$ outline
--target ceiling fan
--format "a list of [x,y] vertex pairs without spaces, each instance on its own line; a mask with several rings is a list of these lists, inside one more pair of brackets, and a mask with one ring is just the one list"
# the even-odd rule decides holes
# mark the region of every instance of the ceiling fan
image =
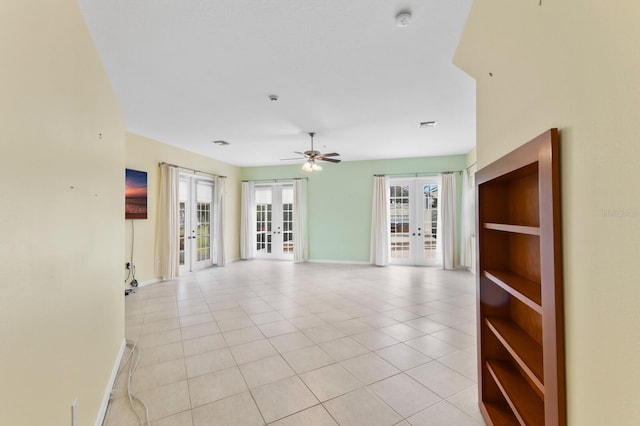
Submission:
[[311,149],[305,152],[293,151],[297,154],[304,156],[302,157],[291,158],[281,159],[284,160],[289,160],[306,159],[306,161],[302,167],[302,170],[310,172],[315,171],[321,171],[322,167],[316,163],[316,160],[320,160],[329,162],[334,163],[341,163],[341,159],[329,158],[334,157],[341,155],[337,153],[326,153],[324,154],[318,151],[314,150],[313,141],[315,134],[314,132],[310,132],[309,135],[311,139]]

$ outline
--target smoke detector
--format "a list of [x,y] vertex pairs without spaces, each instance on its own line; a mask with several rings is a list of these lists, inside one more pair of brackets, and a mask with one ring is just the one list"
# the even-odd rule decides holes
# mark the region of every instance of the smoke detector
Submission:
[[405,10],[400,12],[396,15],[396,25],[401,28],[407,27],[409,24],[411,20],[411,16],[412,16],[410,11]]

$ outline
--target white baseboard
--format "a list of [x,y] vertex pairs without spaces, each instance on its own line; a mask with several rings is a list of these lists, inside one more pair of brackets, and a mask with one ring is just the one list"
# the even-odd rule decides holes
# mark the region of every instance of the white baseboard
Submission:
[[154,278],[152,279],[140,282],[138,286],[141,287],[142,287],[153,284],[163,281],[161,278]]
[[118,353],[113,367],[112,372],[107,385],[98,414],[96,419],[95,426],[100,426],[103,424],[106,413],[114,384],[117,377],[117,373],[126,347],[126,339],[123,339],[120,349]]
[[344,264],[350,264],[365,265],[369,265],[370,263],[371,262],[365,261],[361,261],[339,260],[334,260],[328,259],[330,260],[318,259],[311,259],[307,261],[310,263],[323,263]]
[[138,286],[136,287],[129,286],[131,284],[125,285],[125,289],[134,289],[138,287],[143,287],[163,281],[163,279],[161,278],[154,278],[148,280],[142,281],[138,281]]

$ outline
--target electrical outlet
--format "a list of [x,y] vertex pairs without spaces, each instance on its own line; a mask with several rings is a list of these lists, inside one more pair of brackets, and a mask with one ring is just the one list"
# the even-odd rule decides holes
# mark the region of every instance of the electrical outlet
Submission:
[[78,400],[79,399],[75,398],[71,405],[71,426],[76,426],[77,424],[77,406]]

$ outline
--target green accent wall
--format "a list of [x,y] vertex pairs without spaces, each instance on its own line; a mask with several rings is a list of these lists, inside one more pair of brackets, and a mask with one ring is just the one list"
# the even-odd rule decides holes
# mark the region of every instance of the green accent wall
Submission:
[[[373,174],[392,174],[433,173],[463,170],[466,166],[466,155],[449,156],[399,159],[343,162],[339,164],[322,163],[323,171],[310,173],[302,172],[300,164],[282,166],[252,167],[240,169],[242,180],[282,179],[308,177],[309,256],[312,261],[369,262],[371,217],[373,182]],[[460,221],[461,179],[458,173],[457,180],[458,239],[460,234]]]

